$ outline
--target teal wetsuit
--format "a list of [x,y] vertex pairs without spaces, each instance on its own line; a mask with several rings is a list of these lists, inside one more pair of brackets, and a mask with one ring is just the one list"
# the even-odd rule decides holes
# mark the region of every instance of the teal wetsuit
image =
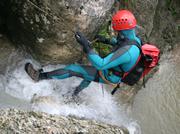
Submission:
[[[113,38],[107,42],[110,43],[108,44],[115,46],[119,45],[119,47],[114,51],[105,57],[103,58],[98,55],[93,49],[91,49],[90,45],[87,39],[81,34],[79,34],[76,38],[79,43],[83,46],[85,53],[87,53],[88,58],[92,65],[92,66],[73,64],[69,65],[62,69],[58,69],[54,71],[41,73],[42,78],[53,79],[64,79],[70,77],[75,76],[83,78],[83,80],[77,88],[77,93],[78,93],[89,85],[91,81],[102,82],[100,83],[105,83],[99,75],[98,77],[98,70],[102,71],[105,78],[113,83],[120,83],[121,81],[121,77],[112,73],[110,73],[110,70],[113,69],[120,72],[127,72],[135,65],[140,54],[140,52],[139,48],[135,45],[128,45],[122,46],[118,43],[118,39],[117,38]],[[140,40],[137,36],[136,38],[135,30],[133,29],[131,30],[126,30],[120,31],[122,35],[130,40],[134,40],[140,44]]]

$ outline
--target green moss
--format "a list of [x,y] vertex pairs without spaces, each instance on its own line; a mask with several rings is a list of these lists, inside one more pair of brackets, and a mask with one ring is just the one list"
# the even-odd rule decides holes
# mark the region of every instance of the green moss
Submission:
[[102,27],[99,32],[98,34],[104,36],[108,38],[110,38],[110,36],[108,32],[109,28],[109,23],[108,23],[103,26]]
[[173,2],[175,1],[171,0],[166,0],[166,4],[168,9],[171,13],[173,16],[177,15],[177,13],[178,13],[176,8],[174,7],[174,3]]
[[[112,49],[113,48],[109,45],[97,42],[93,43],[93,46],[97,52],[98,52],[101,57],[104,57],[110,53]],[[108,26],[109,28],[109,23],[106,24],[101,27],[99,33],[98,31],[98,35],[101,35],[107,38],[111,38],[111,35],[110,37]]]
[[108,45],[101,43],[94,43],[93,46],[97,52],[98,52],[101,57],[104,57],[108,55],[111,51],[111,49],[112,47]]

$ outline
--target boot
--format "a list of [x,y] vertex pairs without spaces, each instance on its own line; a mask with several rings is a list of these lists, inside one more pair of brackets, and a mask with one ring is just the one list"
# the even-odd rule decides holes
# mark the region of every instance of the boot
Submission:
[[40,70],[36,70],[34,69],[32,64],[30,63],[26,63],[25,66],[25,70],[30,77],[35,81],[38,82],[40,79],[40,73],[41,71]]
[[72,95],[73,96],[77,96],[83,89],[78,86],[79,87],[76,87]]

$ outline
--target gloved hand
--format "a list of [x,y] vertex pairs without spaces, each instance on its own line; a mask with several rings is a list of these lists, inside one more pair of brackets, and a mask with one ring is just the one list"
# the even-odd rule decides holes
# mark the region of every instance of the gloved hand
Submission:
[[96,34],[95,39],[97,39],[97,42],[101,42],[106,44],[110,44],[110,40],[107,38],[101,35],[97,35]]
[[97,38],[97,42],[104,42],[106,38],[104,36],[100,35],[96,35],[95,38],[96,40]]
[[84,52],[88,53],[90,50],[91,49],[89,41],[88,41],[84,35],[80,32],[76,32],[75,35],[75,37],[78,43],[82,46],[83,46],[83,48]]

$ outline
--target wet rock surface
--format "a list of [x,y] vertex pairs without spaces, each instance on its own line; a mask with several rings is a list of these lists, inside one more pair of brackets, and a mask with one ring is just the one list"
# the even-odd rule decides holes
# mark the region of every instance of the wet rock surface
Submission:
[[65,117],[53,115],[49,115],[44,113],[36,112],[31,111],[31,112],[17,110],[15,109],[7,109],[5,110],[0,110],[0,129],[1,133],[28,133],[49,134],[88,134],[95,134],[99,133],[104,134],[104,133],[111,134],[128,134],[128,130],[123,127],[119,127],[102,123],[94,121],[85,120],[83,119],[79,119],[72,117]]
[[[15,41],[18,46],[24,46],[31,55],[35,58],[42,63],[63,63],[63,64],[75,62],[80,60],[83,56],[81,52],[82,50],[75,40],[74,35],[74,31],[80,30],[91,40],[97,32],[102,25],[110,18],[113,6],[114,0],[93,0],[95,1],[87,0],[80,0],[76,1],[70,0],[58,0],[53,2],[48,0],[21,0],[23,1],[2,0],[0,3],[0,31],[6,31],[8,36]],[[138,32],[145,42],[149,42],[158,46],[163,50],[166,49],[171,49],[174,45],[178,37],[179,22],[179,18],[180,8],[179,10],[180,3],[178,0],[168,1],[153,0],[149,1],[145,0],[137,0],[135,1],[120,1],[119,7],[115,7],[117,10],[126,8],[132,11],[135,15],[137,19],[139,27]]]
[[163,51],[167,50],[171,50],[175,45],[178,40],[179,42],[178,31],[178,26],[180,10],[178,7],[180,6],[180,2],[177,0],[168,1],[154,0],[137,0],[135,1],[131,1],[125,5],[129,8],[128,9],[132,10],[135,15],[137,19],[138,25],[140,26],[139,33],[140,37],[142,37],[145,42],[149,42],[156,45]]
[[4,74],[7,66],[8,66],[8,60],[11,54],[15,51],[17,50],[15,48],[9,40],[1,34],[0,35],[0,74]]
[[79,30],[89,37],[93,37],[98,28],[103,24],[113,4],[114,0],[97,0],[99,1],[83,0],[74,1],[70,0],[59,0],[55,1],[45,0],[24,0],[20,1],[4,0],[0,2],[1,9],[4,13],[0,16],[4,17],[4,21],[6,24],[6,30],[8,35],[20,46],[25,45],[28,51],[37,59],[43,63],[71,63],[77,61],[81,56],[81,48],[77,43],[74,37],[74,32]]

